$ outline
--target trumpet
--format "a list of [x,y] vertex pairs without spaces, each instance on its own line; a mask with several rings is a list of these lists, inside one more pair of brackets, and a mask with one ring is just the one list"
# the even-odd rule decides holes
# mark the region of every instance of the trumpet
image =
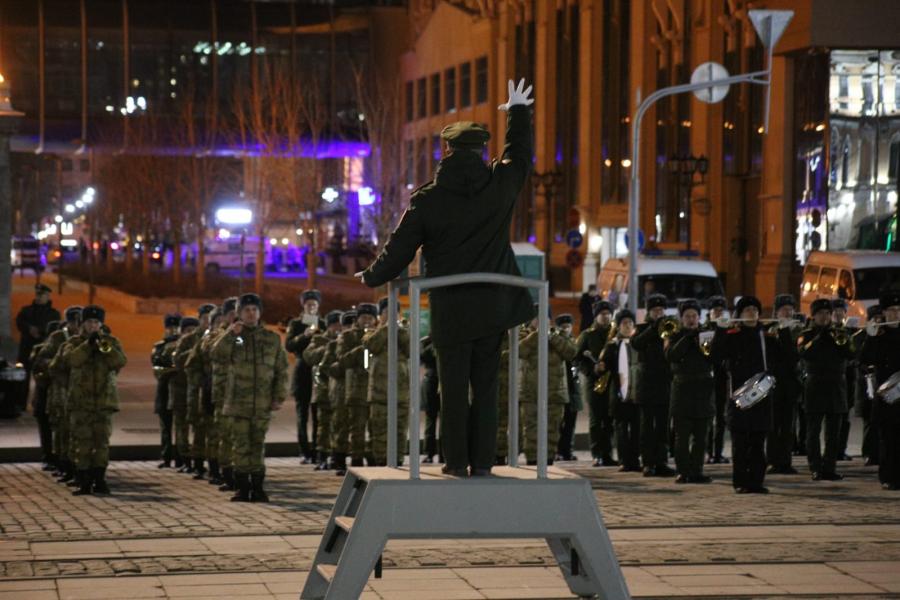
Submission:
[[661,319],[657,327],[658,333],[663,340],[666,340],[679,332],[682,328],[680,320],[674,317],[669,316]]
[[842,347],[847,345],[850,341],[850,337],[848,332],[844,327],[841,327],[830,330],[829,332],[833,339],[835,344]]
[[103,336],[97,337],[95,342],[95,346],[100,353],[107,354],[113,350],[114,346],[109,336]]

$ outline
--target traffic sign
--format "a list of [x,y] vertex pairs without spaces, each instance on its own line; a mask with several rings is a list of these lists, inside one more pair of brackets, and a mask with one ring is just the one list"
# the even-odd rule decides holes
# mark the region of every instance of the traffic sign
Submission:
[[574,249],[572,249],[567,252],[566,257],[566,262],[569,267],[574,269],[582,266],[583,262],[583,257],[581,253]]
[[[645,237],[642,229],[638,229],[638,251],[643,251],[645,244]],[[629,237],[627,232],[625,232],[624,237],[624,241],[627,248],[630,248],[630,242]]]
[[568,231],[566,235],[566,239],[567,245],[574,249],[578,248],[582,245],[583,241],[583,236],[578,229],[573,229]]

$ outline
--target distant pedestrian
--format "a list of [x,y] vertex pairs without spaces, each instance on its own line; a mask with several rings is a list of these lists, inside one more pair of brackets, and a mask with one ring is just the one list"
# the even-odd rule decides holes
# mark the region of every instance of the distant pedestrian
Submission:
[[594,313],[593,308],[594,304],[599,298],[596,284],[590,284],[585,292],[581,296],[579,303],[580,322],[579,333],[590,327],[594,320]]

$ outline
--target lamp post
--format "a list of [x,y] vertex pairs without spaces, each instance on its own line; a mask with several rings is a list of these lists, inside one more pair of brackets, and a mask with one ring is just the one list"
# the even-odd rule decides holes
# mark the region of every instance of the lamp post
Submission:
[[10,138],[17,130],[24,113],[14,110],[10,102],[10,85],[0,74],[0,356],[13,356],[15,349],[11,334],[11,296],[12,280],[11,257],[12,225],[13,213],[12,209],[10,175]]
[[552,227],[553,211],[555,198],[559,189],[563,183],[563,173],[558,169],[553,169],[543,172],[533,172],[531,176],[533,184],[545,198],[545,232],[546,246],[544,249],[546,256],[545,260],[549,261],[552,248]]
[[628,306],[636,315],[638,296],[637,265],[640,198],[640,143],[641,123],[646,112],[660,99],[684,93],[693,92],[698,100],[708,103],[719,103],[727,94],[730,84],[747,83],[766,86],[767,92],[765,107],[765,131],[767,131],[770,106],[770,90],[772,62],[774,48],[795,13],[789,10],[749,10],[749,17],[767,53],[767,61],[765,70],[730,76],[722,65],[715,63],[703,63],[692,74],[690,83],[658,89],[641,101],[632,120],[632,168],[628,218],[629,250],[628,283]]
[[695,185],[695,175],[700,174],[699,184],[704,182],[709,164],[708,159],[702,155],[698,158],[691,155],[687,157],[676,155],[670,157],[667,161],[670,175],[675,179],[678,204],[679,230],[683,227],[688,250],[691,250],[691,224],[692,216],[691,206],[692,190]]

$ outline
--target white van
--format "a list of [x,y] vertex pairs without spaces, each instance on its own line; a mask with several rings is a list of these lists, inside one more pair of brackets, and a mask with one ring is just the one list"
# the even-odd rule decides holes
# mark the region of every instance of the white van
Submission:
[[[691,298],[699,300],[703,305],[710,296],[724,295],[723,286],[713,265],[709,261],[681,258],[640,256],[638,260],[637,270],[638,276],[638,322],[643,322],[645,313],[645,302],[647,294],[660,293],[668,298],[667,314],[677,314],[677,305],[680,300]],[[620,308],[627,306],[628,277],[628,259],[614,258],[607,261],[602,268],[598,284],[598,289],[601,296]],[[705,320],[706,309],[701,316]]]
[[808,316],[813,301],[819,298],[844,298],[848,304],[848,317],[856,317],[859,323],[864,323],[866,319],[866,309],[878,302],[879,295],[886,290],[900,290],[900,253],[894,253],[878,251],[860,251],[820,252],[812,252],[804,269],[800,292],[800,310]]
[[[225,269],[240,269],[241,263],[241,243],[239,235],[233,235],[226,239],[218,239],[208,240],[205,245],[205,253],[204,260],[206,270],[213,272],[218,272]],[[247,236],[244,241],[243,248],[243,265],[246,273],[255,273],[255,267],[259,238]],[[269,240],[265,239],[265,260],[266,264],[270,263],[271,249]]]

